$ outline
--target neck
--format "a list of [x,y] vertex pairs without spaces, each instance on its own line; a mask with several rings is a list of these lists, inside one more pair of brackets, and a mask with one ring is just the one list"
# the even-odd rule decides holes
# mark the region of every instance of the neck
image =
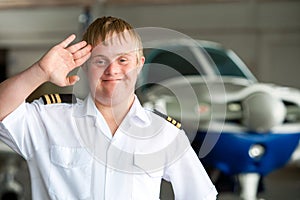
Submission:
[[96,106],[100,113],[102,114],[106,121],[111,131],[112,135],[114,135],[118,128],[129,111],[134,101],[134,95],[132,96],[126,100],[124,100],[117,104],[113,105],[106,105],[102,104],[99,102],[95,101]]

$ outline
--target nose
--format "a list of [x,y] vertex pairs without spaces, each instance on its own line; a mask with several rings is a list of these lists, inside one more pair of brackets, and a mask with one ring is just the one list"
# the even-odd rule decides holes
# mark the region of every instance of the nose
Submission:
[[108,75],[114,75],[120,73],[120,67],[118,63],[116,62],[118,61],[112,61],[107,67],[105,70],[105,74]]

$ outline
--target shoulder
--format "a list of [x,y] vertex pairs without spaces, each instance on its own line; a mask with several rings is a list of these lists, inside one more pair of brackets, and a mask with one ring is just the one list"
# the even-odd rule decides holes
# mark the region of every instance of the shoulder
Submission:
[[39,98],[28,104],[28,110],[31,110],[38,115],[43,116],[47,118],[47,116],[56,116],[58,120],[59,119],[65,115],[70,115],[74,110],[75,109],[82,104],[82,100],[77,98],[74,94],[61,94],[56,93],[52,94],[47,94],[43,95]]
[[157,116],[158,116],[168,123],[181,130],[182,128],[182,124],[178,121],[172,117],[165,114],[155,109],[151,111],[153,112],[152,113]]

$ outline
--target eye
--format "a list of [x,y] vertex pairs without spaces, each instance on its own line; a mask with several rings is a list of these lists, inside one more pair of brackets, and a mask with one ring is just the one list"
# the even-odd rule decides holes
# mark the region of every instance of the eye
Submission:
[[103,65],[104,65],[108,62],[105,60],[98,60],[98,62],[96,63]]
[[119,59],[119,63],[123,64],[127,64],[129,61],[129,59],[124,57],[123,57]]
[[105,59],[95,59],[93,63],[98,66],[106,66],[108,63],[109,62]]

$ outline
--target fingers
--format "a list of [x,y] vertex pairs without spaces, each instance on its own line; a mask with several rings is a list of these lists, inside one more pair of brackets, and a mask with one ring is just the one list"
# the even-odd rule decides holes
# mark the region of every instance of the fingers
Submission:
[[[62,47],[69,52],[72,57],[72,61],[71,66],[75,67],[77,67],[81,65],[90,57],[90,53],[92,48],[90,44],[89,46],[86,41],[82,41],[77,43],[70,46],[67,46],[74,40],[76,36],[73,34],[71,35],[59,44],[60,47]],[[75,63],[75,66],[74,65]]]
[[65,48],[75,40],[76,36],[77,35],[73,34],[71,35],[64,40],[60,43],[58,45],[62,47],[63,48]]
[[86,45],[87,47],[87,42],[86,41],[82,41],[66,48],[69,52],[73,54],[77,52],[79,50],[85,47]]
[[69,86],[73,85],[78,81],[80,80],[79,76],[75,75],[74,76],[70,76],[66,78],[66,85]]
[[82,47],[81,48],[76,50],[76,51],[71,54],[73,54],[73,58],[76,59],[78,59],[85,56],[87,54],[91,52],[91,47],[92,49],[91,45],[87,45]]
[[76,37],[75,34],[73,34],[71,35],[59,44],[59,46],[60,46],[67,50],[72,54],[76,53],[78,51],[83,48],[87,46],[87,42],[86,41],[82,41],[70,46],[69,45],[74,41]]
[[76,66],[80,66],[86,62],[89,58],[91,54],[90,52],[87,54],[86,54],[83,56],[75,60],[75,64]]
[[75,62],[76,65],[78,66],[83,64],[90,56],[91,52],[91,47],[92,49],[91,45],[88,45],[83,48],[73,53],[73,58]]

